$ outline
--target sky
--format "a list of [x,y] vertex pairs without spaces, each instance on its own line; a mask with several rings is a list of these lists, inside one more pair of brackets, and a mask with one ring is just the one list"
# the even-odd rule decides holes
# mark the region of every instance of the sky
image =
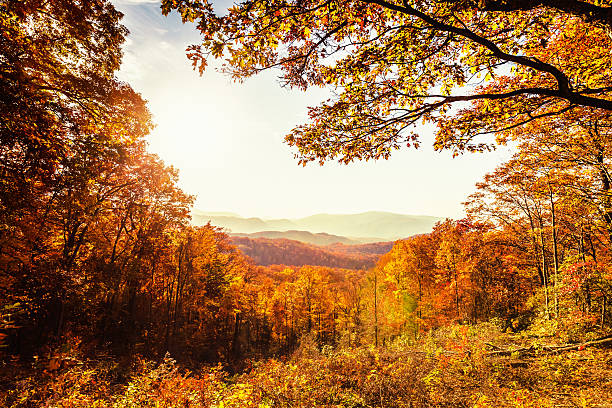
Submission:
[[466,154],[453,158],[450,152],[437,152],[432,149],[433,137],[429,128],[420,129],[421,145],[420,149],[406,148],[396,151],[389,160],[358,162],[347,165],[329,162],[322,166],[313,163],[302,168],[294,157],[294,151],[282,141],[293,127],[307,122],[307,107],[317,105],[328,96],[328,90],[317,88],[305,92],[282,88],[277,80],[278,72],[266,72],[239,84],[214,69],[215,62],[201,76],[193,70],[184,52],[188,45],[198,43],[199,37],[193,25],[183,25],[176,13],[164,18],[156,0],[113,0],[114,5],[125,14],[123,22],[131,32],[124,46],[124,58],[118,77],[127,82],[147,100],[156,127],[148,138],[149,150],[179,170],[180,188],[196,197],[195,208],[205,211],[232,212],[248,217],[295,218],[319,213],[346,214],[370,211],[384,211],[405,214],[459,218],[464,215],[462,203],[475,189],[475,183],[511,155],[509,148],[502,148],[490,153]]

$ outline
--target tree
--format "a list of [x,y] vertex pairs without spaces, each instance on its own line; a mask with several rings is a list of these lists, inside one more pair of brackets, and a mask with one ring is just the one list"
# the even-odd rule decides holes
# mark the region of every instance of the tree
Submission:
[[108,1],[98,0],[83,2],[67,1],[8,0],[0,2],[0,280],[0,303],[19,301],[25,306],[21,319],[46,335],[60,333],[66,320],[66,303],[80,298],[91,274],[83,274],[83,263],[91,253],[92,228],[120,190],[128,187],[122,167],[140,155],[141,138],[151,129],[150,115],[141,97],[128,85],[117,80],[113,74],[120,67],[121,49],[127,30],[119,22],[121,16]]
[[460,294],[464,289],[461,284],[464,280],[460,274],[461,246],[462,231],[449,220],[444,223],[439,225],[436,229],[436,233],[440,235],[440,241],[438,250],[435,259],[435,264],[442,273],[438,278],[438,281],[443,282],[447,289],[452,289],[453,294],[456,319],[461,319],[462,313],[460,303]]
[[[505,136],[518,141],[517,152],[510,161],[499,167],[476,186],[480,190],[468,200],[468,212],[471,217],[489,222],[501,232],[497,235],[504,246],[516,248],[522,256],[523,268],[537,270],[542,288],[543,314],[549,318],[553,315],[557,320],[564,321],[570,316],[570,311],[580,305],[582,315],[592,319],[594,310],[598,309],[601,326],[607,321],[606,299],[608,290],[601,282],[610,248],[611,217],[610,192],[610,117],[606,114],[590,115],[581,108],[504,132]],[[575,298],[568,302],[567,294]]]
[[451,1],[418,0],[410,1],[358,0],[339,2],[331,0],[275,1],[249,0],[231,8],[223,15],[216,15],[209,1],[164,0],[161,5],[164,13],[177,8],[185,21],[196,21],[203,43],[188,48],[188,56],[202,73],[211,58],[227,58],[223,69],[238,81],[271,68],[281,69],[281,82],[287,86],[305,89],[311,86],[332,86],[337,96],[310,110],[311,123],[296,127],[285,140],[297,149],[300,163],[333,159],[346,163],[356,159],[388,158],[394,148],[419,143],[413,127],[422,121],[438,123],[436,148],[483,149],[488,147],[478,137],[572,110],[577,106],[589,108],[592,113],[612,110],[610,18],[610,1]]
[[29,207],[27,193],[34,193],[50,183],[62,165],[61,159],[69,155],[76,144],[90,143],[90,148],[114,140],[132,140],[147,133],[151,126],[149,114],[142,99],[126,84],[116,80],[113,73],[120,67],[121,47],[127,31],[119,22],[121,16],[108,1],[100,0],[77,2],[65,0],[41,1],[21,1],[12,0],[0,2],[0,111],[3,117],[0,126],[0,150],[2,178],[1,188],[3,213]]

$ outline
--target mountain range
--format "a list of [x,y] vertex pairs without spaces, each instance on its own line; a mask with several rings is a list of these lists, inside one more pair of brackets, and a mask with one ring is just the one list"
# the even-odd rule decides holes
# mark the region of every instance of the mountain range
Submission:
[[203,225],[209,222],[213,225],[226,229],[231,235],[260,237],[271,238],[286,238],[319,245],[326,245],[338,242],[349,245],[353,244],[383,241],[391,241],[431,231],[432,227],[443,218],[430,216],[397,214],[386,212],[367,212],[356,214],[318,214],[302,218],[290,219],[279,219],[247,218],[231,213],[218,213],[192,210],[192,224],[197,225]]
[[288,230],[290,231],[263,231],[252,233],[230,233],[231,236],[240,237],[278,239],[288,239],[310,244],[321,246],[325,246],[338,243],[346,245],[356,245],[363,244],[363,241],[357,240],[335,235],[324,233],[313,233],[306,231]]

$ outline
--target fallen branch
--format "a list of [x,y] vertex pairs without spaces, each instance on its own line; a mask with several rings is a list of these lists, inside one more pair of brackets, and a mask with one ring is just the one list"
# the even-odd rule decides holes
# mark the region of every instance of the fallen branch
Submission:
[[[557,346],[545,346],[537,347],[534,345],[527,347],[505,350],[491,343],[485,343],[487,346],[497,350],[486,353],[485,356],[490,357],[494,357],[515,356],[519,358],[518,362],[520,362],[520,357],[534,357],[538,355],[556,353],[573,350],[581,350],[588,347],[600,347],[608,344],[612,345],[612,336],[608,336],[602,338],[586,342],[574,344],[568,344]],[[435,358],[441,355],[452,356],[462,356],[469,355],[470,351],[441,350],[429,352],[418,350],[405,350],[400,353],[403,356],[426,358]]]
[[561,346],[555,347],[551,347],[547,348],[547,352],[555,352],[572,350],[577,349],[581,350],[587,347],[594,346],[600,346],[606,344],[612,344],[612,336],[608,336],[603,338],[579,344]]
[[495,357],[496,356],[524,355],[547,354],[573,350],[581,350],[587,347],[597,347],[608,344],[612,344],[612,335],[595,340],[581,343],[558,346],[543,346],[542,349],[538,349],[532,345],[529,347],[510,350],[498,350],[487,353],[487,356]]

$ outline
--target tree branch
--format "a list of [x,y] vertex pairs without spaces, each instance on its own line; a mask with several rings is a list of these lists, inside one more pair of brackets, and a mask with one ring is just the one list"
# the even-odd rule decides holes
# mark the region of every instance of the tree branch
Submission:
[[[382,7],[419,18],[431,26],[435,29],[455,34],[468,39],[490,50],[493,56],[497,58],[531,68],[540,72],[545,72],[553,76],[557,82],[557,90],[542,88],[532,88],[541,90],[539,94],[549,96],[562,98],[573,104],[590,107],[604,109],[612,111],[612,101],[604,99],[587,96],[582,93],[573,91],[568,77],[555,66],[528,57],[510,54],[503,51],[492,41],[477,34],[470,30],[441,22],[423,12],[420,11],[411,6],[405,1],[403,6],[382,0],[362,0],[368,3],[376,4]],[[585,90],[584,93],[589,93],[589,90]]]

